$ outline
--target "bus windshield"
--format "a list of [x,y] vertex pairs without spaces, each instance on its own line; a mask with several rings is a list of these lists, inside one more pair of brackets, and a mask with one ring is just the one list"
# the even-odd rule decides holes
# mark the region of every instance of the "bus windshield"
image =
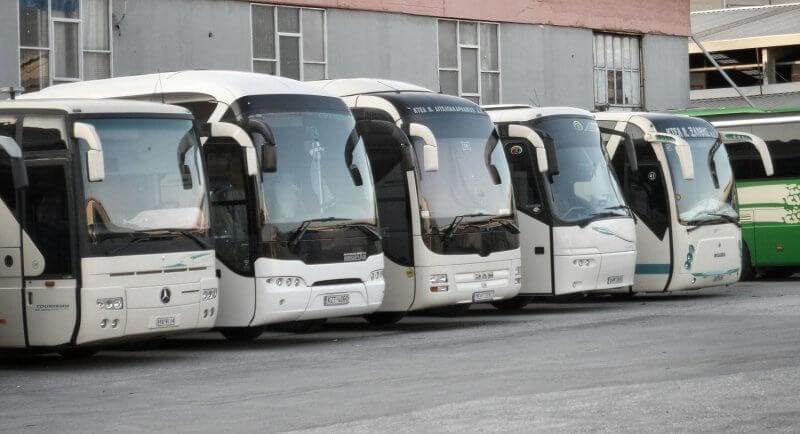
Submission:
[[[85,164],[82,177],[86,204],[86,218],[90,239],[100,243],[105,238],[128,234],[163,232],[198,232],[205,236],[209,223],[204,176],[197,137],[191,119],[163,118],[99,118],[80,120],[94,126],[102,142],[105,178],[98,182],[89,182]],[[81,161],[85,163],[88,147],[87,142],[80,140]]]
[[355,120],[346,106],[337,98],[309,95],[265,95],[245,98],[237,102],[244,117],[263,122],[270,127],[276,143],[277,161],[275,173],[263,173],[263,192],[266,202],[268,223],[278,226],[284,231],[293,229],[304,222],[323,221],[327,220],[339,224],[347,221],[373,225],[377,224],[375,196],[371,172],[364,144],[355,129]]
[[677,153],[672,144],[664,143],[664,150],[667,157],[673,184],[680,223],[686,225],[695,225],[701,223],[738,221],[738,216],[734,201],[734,180],[726,147],[715,137],[686,137],[685,140],[690,144],[694,166],[694,179],[688,181],[683,178]]
[[552,183],[546,183],[549,187],[548,197],[551,203],[555,217],[564,222],[573,223],[607,217],[630,215],[622,197],[620,188],[612,173],[610,165],[602,149],[599,130],[595,120],[579,117],[556,116],[544,119],[536,124],[536,128],[551,136],[556,145],[559,170],[559,174],[552,176]]
[[[438,171],[427,172],[422,169],[424,143],[419,138],[413,137],[414,148],[420,163],[418,172],[421,216],[427,224],[423,225],[426,230],[444,230],[459,216],[473,217],[484,220],[488,217],[512,217],[512,194],[508,164],[490,118],[485,113],[427,113],[409,116],[409,121],[426,125],[436,137],[438,148]],[[484,157],[487,146],[495,146],[489,158],[498,171],[500,184],[495,184]]]

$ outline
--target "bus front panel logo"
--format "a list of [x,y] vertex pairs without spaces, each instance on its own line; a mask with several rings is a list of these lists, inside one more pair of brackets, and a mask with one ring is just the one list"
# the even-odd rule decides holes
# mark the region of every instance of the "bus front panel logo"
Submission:
[[167,287],[163,287],[160,294],[160,299],[163,304],[167,304],[170,302],[171,298],[171,292],[169,288]]

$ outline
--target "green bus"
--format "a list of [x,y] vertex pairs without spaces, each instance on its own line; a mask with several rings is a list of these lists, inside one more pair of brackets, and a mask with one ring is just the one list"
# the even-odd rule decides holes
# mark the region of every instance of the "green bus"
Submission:
[[800,108],[790,108],[766,110],[751,108],[725,108],[721,109],[696,109],[682,112],[689,115],[706,119],[721,131],[742,131],[761,137],[766,143],[773,160],[774,176],[767,177],[759,156],[750,146],[727,145],[728,151],[736,182],[743,240],[742,253],[742,281],[759,275],[774,278],[788,277],[800,270]]

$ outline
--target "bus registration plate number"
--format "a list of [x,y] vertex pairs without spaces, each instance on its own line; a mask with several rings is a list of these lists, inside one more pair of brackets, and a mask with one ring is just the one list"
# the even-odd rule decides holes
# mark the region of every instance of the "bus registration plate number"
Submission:
[[494,295],[494,290],[490,290],[486,291],[474,292],[472,295],[472,299],[473,303],[477,303],[493,301]]
[[615,275],[613,276],[609,276],[607,279],[607,284],[619,284],[623,283],[624,275]]
[[350,303],[350,294],[338,294],[336,295],[326,295],[324,298],[324,306],[331,306],[346,305]]
[[170,316],[152,317],[150,319],[149,328],[152,329],[168,328],[177,327],[180,325],[180,320],[178,315],[168,315]]

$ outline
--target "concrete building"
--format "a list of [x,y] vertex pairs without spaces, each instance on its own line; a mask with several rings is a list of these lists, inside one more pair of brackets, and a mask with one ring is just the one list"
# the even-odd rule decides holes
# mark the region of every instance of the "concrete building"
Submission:
[[[800,105],[800,2],[786,5],[750,7],[696,12],[691,14],[692,30],[696,38],[740,89],[757,107],[765,109]],[[692,42],[689,46],[691,107],[732,107],[747,105],[702,51],[701,47]]]
[[244,70],[277,74],[303,80],[367,76],[402,80],[484,103],[530,103],[538,105],[569,105],[589,109],[659,109],[684,107],[688,104],[689,70],[685,52],[689,31],[689,0],[569,0],[293,0],[276,2],[231,0],[5,0],[0,3],[0,55],[8,61],[0,62],[0,86],[23,86],[29,91],[60,82],[191,68]]

